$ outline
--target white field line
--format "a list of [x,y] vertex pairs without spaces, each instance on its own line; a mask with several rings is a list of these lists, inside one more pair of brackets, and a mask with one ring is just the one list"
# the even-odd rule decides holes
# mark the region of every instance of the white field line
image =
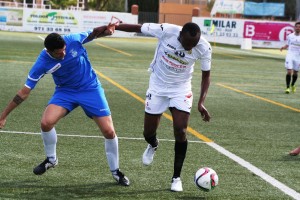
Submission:
[[43,36],[38,35],[37,37],[44,41],[45,38],[41,37]]
[[207,144],[229,158],[236,162],[242,166],[246,168],[250,171],[275,187],[279,189],[286,194],[297,200],[300,200],[300,194],[296,191],[290,188],[284,184],[277,180],[271,176],[267,174],[260,169],[256,167],[247,161],[243,159],[228,151],[222,147],[217,144],[212,142],[213,143],[207,143]]
[[[102,136],[83,135],[82,135],[64,134],[57,134],[58,136],[63,137],[70,137],[87,138],[97,138],[104,139],[104,137]],[[0,130],[0,133],[7,133],[16,134],[33,135],[39,135],[42,133],[29,132],[11,131],[6,131]],[[130,140],[140,140],[144,141],[144,138],[140,138],[124,137],[120,137],[118,136],[119,139]],[[175,142],[175,140],[167,139],[161,139],[161,138],[159,139],[160,141]],[[199,140],[195,141],[189,140],[190,143],[206,143],[204,142]]]
[[[256,175],[280,190],[284,193],[297,200],[300,200],[300,194],[274,178],[264,172],[247,161],[230,152],[217,144],[213,142],[211,142],[205,143],[222,154],[226,156],[247,169]],[[102,136],[95,136],[81,135],[61,134],[57,134],[58,136],[65,137],[69,137],[90,138],[105,138]],[[28,132],[10,131],[6,131],[0,130],[0,133],[22,134],[29,135],[40,135],[40,133]],[[132,140],[144,140],[144,138],[138,138],[122,137],[118,137],[119,139]],[[158,139],[161,141],[174,142],[174,140],[164,139]],[[190,141],[189,139],[189,142],[194,143],[204,143],[206,142],[200,141]]]
[[284,59],[286,57],[283,55],[276,55],[264,54],[263,52],[259,52],[247,51],[237,49],[222,47],[215,46],[217,47],[213,47],[213,48],[220,49],[225,51],[229,51],[241,53],[246,54],[257,56],[263,57],[276,58],[280,58]]

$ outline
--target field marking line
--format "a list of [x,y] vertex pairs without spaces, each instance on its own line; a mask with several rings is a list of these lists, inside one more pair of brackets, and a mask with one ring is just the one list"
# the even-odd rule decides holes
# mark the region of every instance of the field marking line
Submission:
[[[199,133],[195,130],[190,127],[187,128],[188,132],[195,136],[206,143],[208,145],[237,163],[263,179],[264,180],[283,192],[284,193],[290,196],[295,199],[299,199],[300,200],[300,194],[295,191],[274,178],[261,170],[250,163],[241,158],[215,143],[210,139],[203,135]],[[140,97],[136,95],[132,92],[126,88],[116,82],[110,78],[99,72],[99,71],[95,70],[98,75],[109,82],[125,92],[139,101],[143,103],[144,103],[144,100]],[[163,116],[172,121],[172,117],[169,115],[163,112]]]
[[[255,56],[264,57],[273,58],[277,58],[278,60],[278,55],[268,55],[261,53],[250,51],[246,51],[235,49],[222,47],[218,47],[216,46],[215,48],[226,51],[230,51],[240,53],[251,55]],[[285,55],[282,55],[282,58],[279,59],[284,59]]]
[[218,83],[215,85],[217,85],[230,90],[243,94],[247,96],[253,97],[260,100],[276,105],[284,108],[292,110],[296,112],[300,112],[300,109],[294,108],[278,102],[262,97],[246,92],[243,91],[229,86],[222,84]]
[[290,188],[276,179],[266,173],[260,169],[256,167],[247,161],[239,157],[232,153],[215,143],[205,143],[208,145],[217,150],[217,151],[231,159],[240,165],[244,167],[255,174],[256,175],[272,185],[291,197],[297,200],[300,200],[300,193]]
[[96,45],[103,47],[107,49],[109,49],[113,51],[115,51],[121,54],[128,56],[131,56],[129,57],[134,56],[132,54],[128,53],[125,52],[112,47],[110,47],[106,45],[102,44],[98,42],[97,41]]
[[[123,91],[144,104],[144,99],[143,99],[126,88],[116,82],[110,78],[106,76],[102,73],[96,70],[95,70],[98,75],[102,78],[106,80]],[[212,140],[201,134],[196,131],[190,127],[188,127],[187,130],[189,132],[193,135],[202,140],[205,142],[213,142]],[[172,116],[168,115],[170,114],[163,113],[163,116],[172,121]]]
[[[57,136],[63,137],[88,138],[95,138],[104,139],[104,136],[85,135],[81,135],[67,134],[57,134]],[[34,132],[30,132],[12,131],[8,131],[0,130],[0,133],[18,134],[29,135],[41,135],[41,133]],[[139,140],[143,141],[145,140],[144,138],[126,137],[120,137],[118,136],[119,139],[130,140]],[[175,140],[173,139],[164,139],[160,138],[159,140],[161,141],[170,142],[175,142]],[[197,140],[189,140],[190,143],[205,143],[205,142]]]
[[44,41],[45,39],[45,38],[39,35],[37,37]]
[[241,59],[245,59],[245,57],[232,55],[230,54],[222,53],[218,53],[214,52],[214,54],[217,54],[229,57],[237,58]]
[[[189,140],[189,143],[205,143],[219,152],[227,157],[231,159],[240,165],[244,167],[275,187],[278,188],[286,194],[296,199],[300,199],[300,194],[275,179],[250,163],[230,152],[225,149],[217,144],[213,142],[208,142],[208,143],[201,141],[195,141]],[[89,138],[97,138],[104,139],[104,137],[102,136],[77,135],[72,134],[57,134],[58,136],[63,137],[68,137]],[[10,131],[6,131],[0,130],[0,133],[18,134],[29,135],[40,135],[41,133],[30,132]],[[140,138],[120,137],[118,136],[119,139],[130,140],[143,140],[144,142],[144,138]],[[160,141],[170,142],[174,142],[174,140],[160,138]]]

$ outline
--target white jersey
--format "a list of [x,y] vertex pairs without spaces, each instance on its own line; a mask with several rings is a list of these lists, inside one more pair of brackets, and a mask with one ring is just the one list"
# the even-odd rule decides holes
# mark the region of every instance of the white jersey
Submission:
[[292,56],[296,56],[299,57],[300,55],[300,35],[295,35],[295,33],[292,33],[287,36],[288,53],[289,54]]
[[163,23],[164,24],[148,23],[143,24],[141,29],[142,33],[153,36],[158,38],[158,42],[153,60],[150,66],[151,71],[156,75],[155,80],[163,84],[174,85],[186,83],[190,83],[192,78],[192,74],[194,70],[194,65],[196,60],[200,59],[201,65],[201,70],[205,71],[209,71],[211,68],[211,58],[212,52],[210,44],[202,36],[197,45],[191,51],[186,51],[182,46],[179,40],[180,31],[183,30],[181,26]]

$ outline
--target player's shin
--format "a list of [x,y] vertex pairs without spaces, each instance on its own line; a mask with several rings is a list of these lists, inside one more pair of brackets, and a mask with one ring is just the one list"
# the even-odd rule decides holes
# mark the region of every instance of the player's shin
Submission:
[[41,133],[44,145],[44,148],[46,155],[50,162],[55,162],[57,158],[56,157],[56,152],[57,136],[55,128],[52,128],[50,131],[46,132],[41,131]]
[[111,172],[112,172],[119,169],[119,160],[118,143],[118,138],[116,134],[115,137],[112,139],[105,139],[105,147],[106,155],[109,167]]
[[174,167],[174,171],[173,178],[181,177],[180,176],[181,172],[184,161],[186,156],[188,142],[187,140],[183,142],[179,142],[177,141],[176,140],[174,149],[175,151]]

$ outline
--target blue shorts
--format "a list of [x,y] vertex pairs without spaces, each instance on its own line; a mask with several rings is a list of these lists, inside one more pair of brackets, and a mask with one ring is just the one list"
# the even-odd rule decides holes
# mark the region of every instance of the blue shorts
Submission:
[[103,88],[100,86],[96,87],[98,88],[77,91],[79,90],[65,90],[57,89],[54,93],[51,99],[49,100],[48,105],[50,104],[54,104],[62,107],[66,109],[70,112],[74,109],[79,106],[83,109],[86,115],[91,118],[94,117],[100,117],[107,116],[111,115],[111,112],[107,102]]

